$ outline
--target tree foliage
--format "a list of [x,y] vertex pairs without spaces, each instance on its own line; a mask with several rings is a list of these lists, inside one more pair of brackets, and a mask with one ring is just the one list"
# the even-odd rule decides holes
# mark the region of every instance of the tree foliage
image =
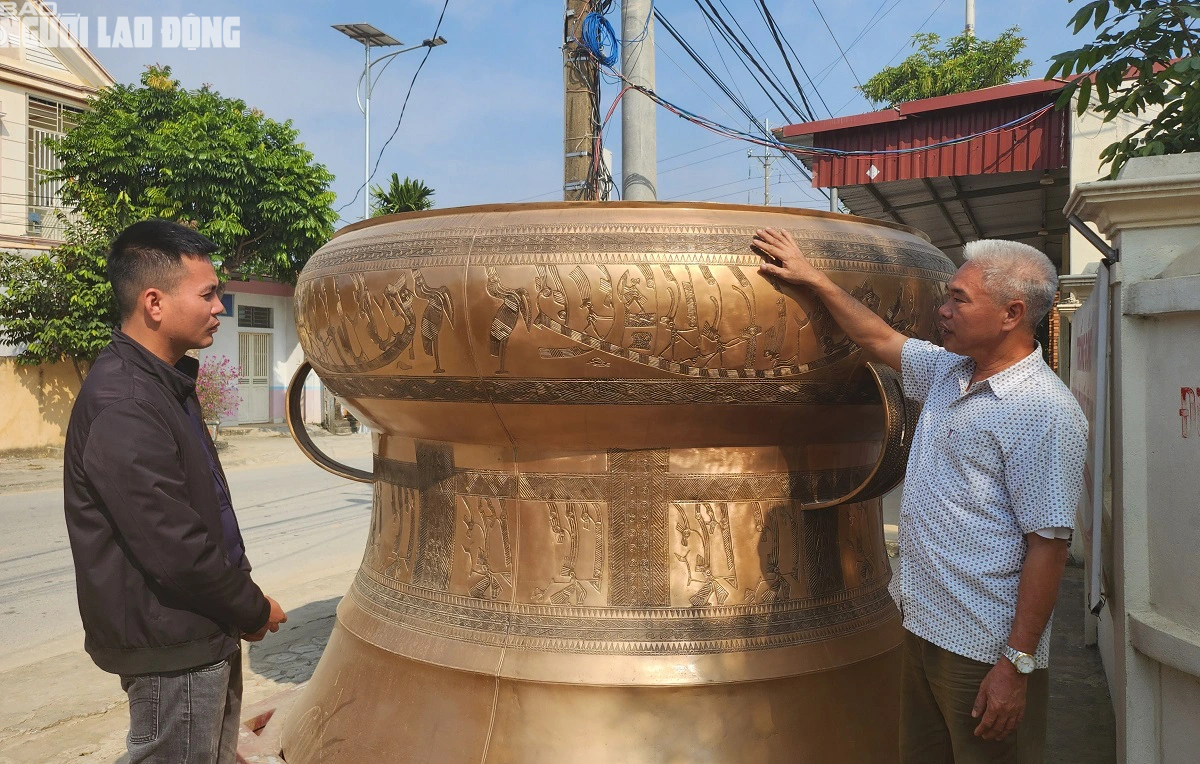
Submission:
[[387,188],[378,185],[371,187],[373,205],[372,217],[399,213],[426,210],[433,207],[434,190],[426,186],[422,181],[405,177],[402,182],[396,173],[392,173]]
[[896,66],[886,67],[863,84],[860,90],[871,102],[881,102],[891,107],[904,102],[980,89],[1006,83],[1015,78],[1027,76],[1032,64],[1030,60],[1017,60],[1025,47],[1025,38],[1020,35],[1020,28],[1013,26],[991,41],[964,32],[947,40],[942,48],[942,38],[934,33],[919,33],[912,38],[917,51]]
[[50,253],[39,253],[31,257],[12,252],[0,253],[0,341],[24,347],[17,362],[29,364],[72,359],[82,380],[84,367],[109,341],[117,312],[112,290],[105,274],[106,250],[94,232],[84,231],[81,225],[73,225],[69,230],[67,242]]
[[224,98],[206,85],[196,90],[182,89],[167,67],[148,67],[138,85],[118,85],[101,91],[65,136],[47,142],[60,160],[60,169],[52,177],[62,181],[63,205],[73,210],[76,222],[68,224],[65,243],[48,253],[29,257],[14,255],[0,257],[0,341],[25,347],[21,360],[30,364],[69,358],[88,362],[107,343],[111,327],[117,323],[116,307],[105,274],[107,248],[118,233],[131,223],[159,216],[192,226],[218,243],[221,271],[293,281],[312,253],[331,237],[335,220],[330,174],[300,142],[290,122],[271,121],[239,100]]
[[1090,109],[1102,115],[1105,123],[1125,114],[1144,123],[1100,153],[1101,163],[1111,165],[1111,177],[1115,177],[1129,158],[1200,151],[1200,8],[1200,4],[1159,0],[1100,0],[1084,4],[1071,19],[1075,35],[1089,25],[1098,30],[1094,42],[1054,56],[1046,77],[1072,78],[1059,97],[1060,109],[1074,101],[1079,115]]

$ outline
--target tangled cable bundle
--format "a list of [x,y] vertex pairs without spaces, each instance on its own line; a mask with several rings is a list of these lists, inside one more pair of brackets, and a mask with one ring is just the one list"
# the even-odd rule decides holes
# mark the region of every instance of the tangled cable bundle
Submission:
[[584,16],[580,30],[580,44],[584,47],[602,64],[609,67],[614,66],[618,60],[619,50],[617,38],[612,26],[604,16],[595,12],[589,12]]

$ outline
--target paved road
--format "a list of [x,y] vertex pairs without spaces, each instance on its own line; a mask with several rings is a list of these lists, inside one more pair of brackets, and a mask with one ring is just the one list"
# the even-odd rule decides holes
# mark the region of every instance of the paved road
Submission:
[[[269,593],[275,592],[285,609],[290,605],[280,593],[296,589],[298,583],[320,577],[332,569],[341,570],[360,559],[369,523],[371,496],[370,487],[341,480],[306,462],[286,465],[231,470],[228,477],[257,582]],[[62,511],[62,489],[0,495],[0,619],[0,637],[6,646],[0,659],[0,670],[80,647],[82,639],[75,597],[73,568]],[[369,443],[364,440],[364,457],[353,466],[369,468]]]

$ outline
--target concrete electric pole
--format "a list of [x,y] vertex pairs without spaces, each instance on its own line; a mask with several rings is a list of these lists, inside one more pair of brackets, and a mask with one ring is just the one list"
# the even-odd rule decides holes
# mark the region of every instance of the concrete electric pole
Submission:
[[[622,102],[622,199],[636,201],[652,201],[657,199],[656,146],[656,105],[649,97],[635,90],[631,90],[624,95]],[[655,86],[654,24],[651,0],[623,0],[622,5],[622,32],[621,63],[623,76],[634,84],[653,90]]]
[[[762,164],[764,172],[764,205],[770,205],[770,178],[771,166],[777,157],[768,150],[762,154],[755,155],[752,150],[747,150],[747,158],[759,160]],[[769,122],[766,122],[767,131],[769,135]]]
[[966,21],[965,30],[966,34],[974,36],[975,32],[975,4],[974,0],[966,0]]
[[597,65],[578,41],[583,18],[589,6],[588,0],[566,0],[564,24],[563,59],[564,85],[564,176],[563,199],[567,201],[590,199],[593,190],[589,183],[596,137],[598,74]]

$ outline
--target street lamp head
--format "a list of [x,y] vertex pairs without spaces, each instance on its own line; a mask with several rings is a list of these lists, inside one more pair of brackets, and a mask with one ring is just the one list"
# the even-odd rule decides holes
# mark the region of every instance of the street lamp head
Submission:
[[344,24],[332,25],[334,29],[369,48],[374,47],[387,47],[401,45],[400,41],[369,24],[361,23],[357,24]]
[[447,40],[443,37],[437,36],[432,39],[427,39],[423,41],[422,45],[431,48],[440,46],[446,44]]

